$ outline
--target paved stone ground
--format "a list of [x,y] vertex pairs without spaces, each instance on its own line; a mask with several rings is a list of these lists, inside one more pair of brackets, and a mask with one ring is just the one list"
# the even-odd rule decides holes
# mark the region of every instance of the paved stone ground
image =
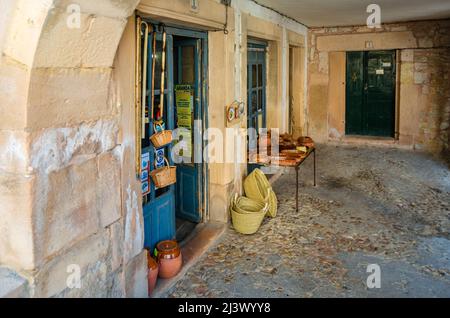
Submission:
[[[274,187],[279,199],[279,212],[276,219],[266,219],[257,235],[244,236],[237,233],[230,227],[220,242],[214,247],[167,293],[168,297],[450,297],[450,171],[444,163],[423,154],[393,149],[320,146],[318,150],[318,187],[312,187],[312,165],[310,161],[302,167],[301,208],[299,212],[295,212],[295,175],[292,171],[278,180]],[[368,264],[378,264],[381,269],[381,289],[368,289],[366,285]]]

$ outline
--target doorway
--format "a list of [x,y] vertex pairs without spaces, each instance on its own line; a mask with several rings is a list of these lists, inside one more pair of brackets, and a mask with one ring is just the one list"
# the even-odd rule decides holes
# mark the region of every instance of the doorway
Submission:
[[[145,128],[146,134],[142,141],[142,156],[143,168],[148,167],[148,173],[169,163],[177,168],[177,183],[158,190],[146,173],[142,175],[145,246],[152,250],[159,241],[171,239],[182,241],[195,229],[196,225],[202,222],[206,206],[204,196],[206,190],[207,176],[202,158],[194,158],[197,153],[203,154],[204,143],[194,143],[194,136],[201,136],[206,126],[206,89],[207,67],[207,33],[182,28],[165,26],[151,22],[155,31],[149,34],[147,50],[147,89],[146,93],[147,105],[155,105],[151,107],[146,107]],[[173,131],[174,141],[167,146],[156,149],[148,138],[161,128]],[[165,66],[162,65],[164,48],[165,46]]]
[[[248,41],[247,66],[247,98],[248,102],[247,111],[247,127],[255,129],[256,133],[256,137],[258,137],[261,129],[267,128],[266,113],[266,88],[267,84],[266,71],[266,63],[267,43],[265,42],[254,40]],[[255,152],[257,147],[256,143],[248,142],[248,153]],[[261,166],[257,164],[248,164],[248,173]]]
[[364,52],[348,52],[346,66],[346,135],[356,135],[386,137],[394,137],[395,127],[396,64],[396,51],[368,51]]

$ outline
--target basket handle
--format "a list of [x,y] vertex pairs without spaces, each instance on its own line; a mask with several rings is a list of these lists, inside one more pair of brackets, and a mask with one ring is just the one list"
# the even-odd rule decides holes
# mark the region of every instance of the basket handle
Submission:
[[161,129],[162,132],[163,130],[163,128],[161,124],[159,123],[155,123],[154,126],[154,130],[156,134],[158,132],[156,128],[157,127],[159,126]]
[[[163,166],[169,168],[170,166],[170,165],[167,158],[164,156],[164,160],[166,164],[167,165]],[[157,164],[155,160],[155,168],[157,168]]]

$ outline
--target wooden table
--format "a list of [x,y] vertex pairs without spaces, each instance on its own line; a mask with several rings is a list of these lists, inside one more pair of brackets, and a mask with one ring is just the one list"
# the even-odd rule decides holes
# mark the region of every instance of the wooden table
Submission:
[[304,157],[302,157],[300,161],[295,165],[286,165],[278,164],[278,166],[286,168],[294,168],[296,172],[296,210],[298,213],[299,207],[299,173],[300,167],[312,153],[313,155],[313,164],[314,184],[314,188],[316,185],[316,151],[315,147],[313,147],[308,149],[308,151]]
[[281,162],[273,163],[269,156],[268,161],[264,162],[258,162],[254,164],[256,164],[264,166],[274,166],[286,168],[294,168],[296,172],[296,210],[298,213],[299,207],[299,173],[300,167],[312,153],[313,155],[313,163],[314,185],[315,188],[316,184],[316,148],[314,147],[310,147],[309,149],[308,147],[308,152],[302,157],[298,159],[298,162],[294,165],[288,165],[284,164]]

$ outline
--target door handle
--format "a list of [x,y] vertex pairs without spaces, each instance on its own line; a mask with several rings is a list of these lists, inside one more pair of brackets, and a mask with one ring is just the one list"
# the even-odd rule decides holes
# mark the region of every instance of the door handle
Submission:
[[368,85],[369,84],[365,83],[364,88],[365,91],[369,90],[368,89]]

